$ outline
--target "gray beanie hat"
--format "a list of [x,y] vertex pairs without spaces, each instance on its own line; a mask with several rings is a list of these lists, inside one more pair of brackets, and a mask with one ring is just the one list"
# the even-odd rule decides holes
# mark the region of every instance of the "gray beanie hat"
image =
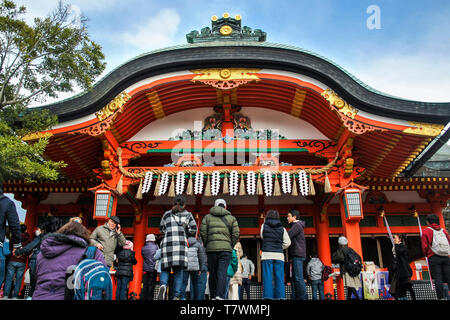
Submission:
[[346,237],[342,236],[340,238],[339,236],[338,243],[340,245],[347,245],[348,243],[348,241]]

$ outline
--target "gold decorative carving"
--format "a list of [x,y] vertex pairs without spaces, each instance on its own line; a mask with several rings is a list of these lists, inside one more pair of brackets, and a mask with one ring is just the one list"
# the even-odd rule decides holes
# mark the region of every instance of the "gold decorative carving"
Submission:
[[99,111],[95,113],[95,114],[100,121],[104,120],[113,114],[117,111],[121,112],[122,108],[122,107],[131,97],[126,92],[122,92],[117,96],[109,103]]
[[345,116],[353,119],[357,114],[358,110],[349,104],[335,93],[335,92],[330,89],[325,89],[327,90],[323,91],[321,95],[327,100],[330,104],[338,109],[337,111],[345,115]]
[[53,134],[49,132],[35,132],[37,133],[33,133],[25,135],[22,139],[22,141],[26,141],[25,142],[38,140],[42,138],[47,138],[53,136]]
[[439,135],[444,128],[445,126],[440,124],[422,123],[418,122],[408,121],[409,124],[415,127],[411,127],[404,130],[402,131],[405,133],[416,135],[434,137]]
[[232,27],[228,26],[229,25],[225,25],[220,28],[220,33],[225,36],[230,35],[232,32]]
[[254,81],[260,81],[259,77],[255,74],[261,70],[259,69],[253,69],[231,68],[212,68],[210,69],[200,69],[192,70],[190,71],[198,75],[191,80],[193,82],[200,82],[209,86],[224,90],[230,90]]

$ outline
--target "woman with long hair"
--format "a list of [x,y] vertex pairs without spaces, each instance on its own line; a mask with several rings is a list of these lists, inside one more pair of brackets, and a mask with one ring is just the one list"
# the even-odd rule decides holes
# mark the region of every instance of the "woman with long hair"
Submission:
[[391,267],[392,275],[390,275],[390,279],[395,279],[395,290],[396,291],[392,290],[393,295],[396,300],[405,300],[406,298],[407,291],[409,291],[412,299],[416,301],[416,296],[411,282],[412,270],[409,264],[408,250],[406,244],[405,237],[400,234],[393,235],[394,245],[392,249],[393,255],[393,263]]

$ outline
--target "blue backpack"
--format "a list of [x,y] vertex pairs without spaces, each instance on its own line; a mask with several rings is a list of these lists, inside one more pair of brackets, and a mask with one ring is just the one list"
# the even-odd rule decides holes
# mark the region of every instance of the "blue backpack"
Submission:
[[[93,246],[89,246],[83,255],[81,261],[74,267],[73,274],[70,278],[72,279],[73,296],[72,300],[112,300],[112,280],[107,267],[99,261],[95,260],[95,253],[97,248]],[[72,281],[68,281],[65,283],[69,283]],[[70,299],[70,294],[67,298]]]

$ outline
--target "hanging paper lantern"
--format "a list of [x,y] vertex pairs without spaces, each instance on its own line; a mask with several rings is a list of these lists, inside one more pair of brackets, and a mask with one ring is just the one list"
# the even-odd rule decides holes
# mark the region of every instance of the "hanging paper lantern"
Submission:
[[292,190],[291,181],[289,172],[283,172],[282,175],[282,187],[283,193],[287,194],[291,194]]
[[143,184],[142,193],[146,193],[150,190],[153,178],[153,172],[149,171],[147,171],[145,176]]
[[194,189],[194,193],[197,194],[202,194],[203,192],[204,172],[196,172],[195,176]]
[[234,196],[237,195],[238,191],[238,172],[236,171],[232,171],[230,174],[229,185],[229,189],[230,195]]
[[211,193],[213,196],[217,196],[219,192],[220,186],[220,172],[218,171],[214,171],[212,175],[211,188]]
[[303,170],[299,172],[299,178],[298,176],[299,182],[299,190],[302,196],[308,196],[309,194],[309,185],[307,173]]
[[168,172],[164,172],[161,176],[161,179],[159,189],[159,195],[165,194],[167,190],[169,181],[169,176]]
[[178,195],[183,193],[185,184],[185,178],[184,173],[185,172],[181,171],[177,173],[176,182],[176,194]]
[[270,171],[264,171],[263,176],[264,187],[264,191],[266,196],[272,196],[273,189],[272,172]]
[[247,174],[247,194],[251,195],[255,195],[256,191],[256,176],[255,172],[251,171],[250,170]]

